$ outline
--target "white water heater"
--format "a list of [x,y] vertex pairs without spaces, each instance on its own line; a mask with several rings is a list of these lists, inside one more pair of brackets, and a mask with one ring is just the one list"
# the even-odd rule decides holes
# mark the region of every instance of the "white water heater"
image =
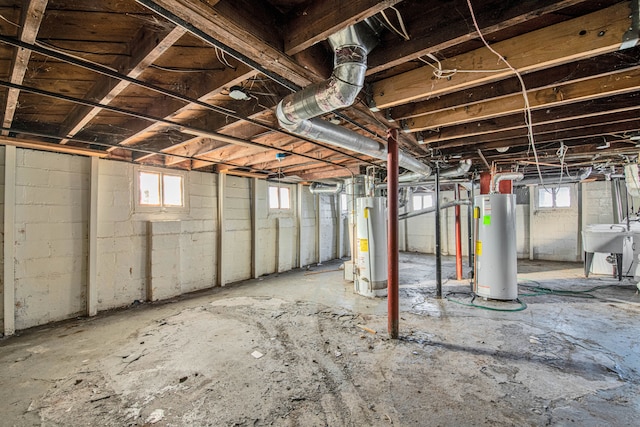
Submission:
[[354,291],[365,296],[386,296],[387,292],[387,214],[385,197],[362,197],[357,199],[357,227],[356,234],[357,240],[356,279],[354,283]]
[[475,207],[477,229],[476,254],[475,293],[479,296],[490,299],[503,300],[514,300],[518,297],[517,274],[517,263],[515,195],[511,194],[491,194],[475,196]]

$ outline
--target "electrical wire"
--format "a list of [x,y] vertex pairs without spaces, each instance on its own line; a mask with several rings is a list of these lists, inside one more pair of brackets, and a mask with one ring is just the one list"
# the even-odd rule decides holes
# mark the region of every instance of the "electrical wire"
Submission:
[[236,67],[232,66],[228,61],[226,58],[224,50],[220,49],[218,46],[214,46],[216,57],[220,63],[221,62],[224,65],[236,71]]
[[437,63],[437,67],[428,61],[419,56],[419,60],[433,68],[433,74],[436,78],[441,79],[445,79],[449,78],[458,73],[491,73],[509,71],[511,70],[509,68],[495,69],[472,70],[456,69],[443,69],[441,61],[436,58],[433,54],[429,53],[424,55],[431,59]]
[[[89,59],[74,55],[65,49],[59,48],[45,42],[40,41],[36,40],[33,45],[43,48],[48,49],[55,52],[63,54],[75,59],[87,62],[88,63],[102,67],[114,72],[118,72],[118,70],[112,67],[107,66],[98,62],[89,60]],[[93,54],[89,52],[84,52],[82,53]]]
[[495,54],[516,76],[520,83],[525,106],[525,121],[528,131],[528,139],[533,152],[536,163],[536,168],[540,179],[540,183],[544,186],[544,182],[540,168],[533,130],[531,107],[528,98],[526,86],[522,77],[521,73],[508,62],[507,59],[490,46],[479,27],[471,1],[472,0],[467,0],[467,4],[470,12],[473,23],[479,37],[488,50]]
[[401,14],[397,8],[392,6],[389,8],[395,11],[398,19],[401,30],[399,30],[394,26],[386,15],[384,10],[380,11],[380,13],[389,27],[406,41],[410,40],[410,37],[407,31],[403,20]]
[[201,73],[211,71],[220,71],[225,68],[214,68],[206,69],[188,68],[166,67],[157,65],[152,63],[149,67],[163,71],[181,73]]
[[21,28],[21,25],[15,23],[6,18],[2,15],[0,13],[0,19],[8,23],[9,24],[18,28]]

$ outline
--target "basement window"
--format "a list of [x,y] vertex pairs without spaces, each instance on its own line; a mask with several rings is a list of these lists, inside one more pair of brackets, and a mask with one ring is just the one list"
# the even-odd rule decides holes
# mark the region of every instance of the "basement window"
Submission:
[[433,207],[434,198],[433,200],[433,194],[414,194],[412,200],[412,211],[416,211],[428,208]]
[[137,192],[138,196],[136,205],[139,207],[161,208],[165,209],[182,208],[185,206],[184,199],[184,175],[177,173],[167,173],[158,171],[144,170],[138,170]]
[[538,208],[567,208],[571,206],[571,192],[569,186],[562,186],[558,187],[538,187]]
[[269,195],[268,193],[269,201],[269,205],[270,209],[290,209],[290,189],[287,187],[269,186]]

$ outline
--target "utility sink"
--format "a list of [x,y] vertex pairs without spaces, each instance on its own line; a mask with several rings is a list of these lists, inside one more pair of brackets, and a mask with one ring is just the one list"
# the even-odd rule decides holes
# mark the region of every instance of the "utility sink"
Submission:
[[623,254],[624,240],[634,234],[629,232],[621,224],[597,224],[587,226],[582,233],[583,248],[585,252],[596,253],[604,253]]

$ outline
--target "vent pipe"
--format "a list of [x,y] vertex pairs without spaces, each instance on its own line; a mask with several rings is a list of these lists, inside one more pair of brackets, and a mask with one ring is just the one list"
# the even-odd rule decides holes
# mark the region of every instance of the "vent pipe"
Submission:
[[337,183],[333,185],[323,184],[317,183],[315,182],[310,185],[309,189],[311,194],[324,194],[333,195],[337,194],[341,192],[343,188],[343,183]]
[[523,179],[524,177],[523,173],[519,172],[507,172],[505,173],[498,173],[494,174],[491,178],[490,189],[490,194],[495,194],[498,190],[498,185],[501,181],[508,180],[512,180],[519,181]]
[[[469,171],[473,162],[469,159],[464,159],[466,160],[461,160],[457,166],[446,169],[440,171],[440,177],[445,178],[455,178],[463,175]],[[398,178],[401,183],[416,181],[424,178],[425,177],[421,174],[420,174],[414,172],[410,173],[405,173]]]
[[[316,117],[352,105],[363,86],[367,67],[367,55],[378,42],[377,26],[373,20],[365,20],[338,32],[327,39],[334,51],[334,69],[330,78],[287,96],[277,106],[276,115],[281,126],[290,132],[303,137],[360,153],[386,162],[386,149],[385,145],[350,130]],[[425,176],[431,175],[431,168],[410,155],[399,153],[399,166]]]

